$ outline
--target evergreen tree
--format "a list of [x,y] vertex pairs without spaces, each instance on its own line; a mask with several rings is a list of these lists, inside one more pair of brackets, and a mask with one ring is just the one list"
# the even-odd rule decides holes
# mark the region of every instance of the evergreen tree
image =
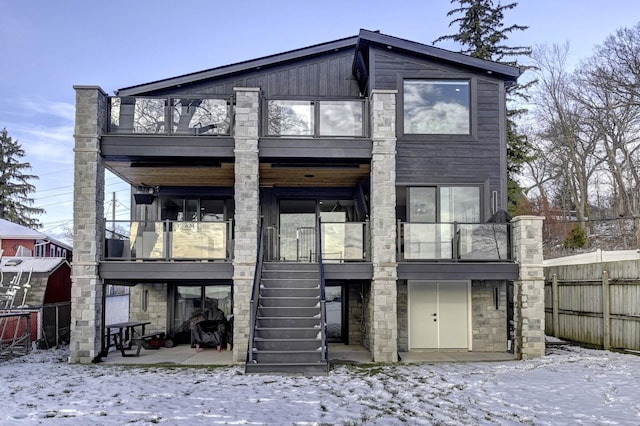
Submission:
[[31,228],[41,228],[40,222],[31,216],[44,213],[44,209],[33,207],[34,200],[28,196],[35,191],[35,186],[29,182],[39,178],[34,175],[24,173],[32,168],[29,162],[20,162],[25,153],[18,141],[14,141],[5,128],[0,133],[0,218]]
[[[493,0],[451,0],[451,4],[458,4],[458,7],[448,12],[446,16],[461,15],[451,21],[449,27],[456,25],[460,28],[458,33],[439,37],[433,43],[449,40],[460,44],[461,48],[460,52],[477,58],[493,61],[512,66],[519,66],[524,71],[532,67],[519,65],[517,58],[530,56],[532,52],[531,47],[521,46],[508,46],[506,42],[511,32],[527,30],[528,26],[514,25],[504,27],[504,12],[517,6],[516,2],[503,5],[499,2],[495,6]],[[518,100],[527,100],[526,90],[535,83],[535,79],[524,84],[520,83],[509,86],[506,90],[508,103],[507,118],[507,162],[509,183],[508,188],[509,208],[511,212],[523,197],[522,191],[515,178],[525,163],[531,159],[531,147],[526,135],[519,134],[515,121],[516,117],[527,112],[521,108],[512,108],[510,104]]]

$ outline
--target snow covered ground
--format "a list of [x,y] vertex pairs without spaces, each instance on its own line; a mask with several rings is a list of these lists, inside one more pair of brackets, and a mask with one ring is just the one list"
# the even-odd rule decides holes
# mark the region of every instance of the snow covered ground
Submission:
[[134,367],[99,365],[71,365],[65,362],[69,353],[64,350],[36,351],[29,355],[0,363],[0,424],[14,425],[38,423],[70,425],[99,424],[189,424],[371,425],[430,424],[463,425],[477,424],[498,425],[531,424],[537,425],[600,424],[640,425],[640,357],[566,346],[549,347],[547,356],[535,360],[488,363],[449,363],[363,367],[338,365],[325,377],[294,377],[243,375],[241,367],[209,368]]

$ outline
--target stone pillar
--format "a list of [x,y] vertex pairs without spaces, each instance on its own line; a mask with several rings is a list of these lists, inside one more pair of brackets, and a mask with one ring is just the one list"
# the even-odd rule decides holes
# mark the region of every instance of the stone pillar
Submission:
[[396,250],[396,158],[396,90],[373,90],[371,96],[371,135],[373,144],[371,166],[371,196],[370,200],[371,216],[371,258],[373,266],[373,278],[371,288],[371,299],[369,317],[370,350],[374,362],[397,362],[397,335],[397,273]]
[[258,241],[259,219],[260,214],[259,201],[259,157],[258,144],[259,106],[260,88],[235,88],[236,99],[235,118],[235,180],[234,193],[235,205],[234,228],[234,309],[234,337],[233,356],[235,362],[245,362],[248,347],[250,310],[250,301],[256,265],[256,250]]
[[519,216],[512,219],[514,251],[515,259],[519,266],[519,279],[514,282],[514,308],[515,338],[514,351],[517,359],[529,359],[545,355],[545,322],[544,299],[544,275],[543,264],[542,231],[543,217],[533,216]]
[[76,115],[74,135],[75,140],[74,189],[74,234],[72,272],[70,357],[69,363],[90,363],[100,354],[103,314],[103,283],[99,276],[99,263],[103,250],[104,226],[104,167],[100,152],[100,139],[105,127],[106,108],[107,96],[98,86],[74,86],[76,93]]

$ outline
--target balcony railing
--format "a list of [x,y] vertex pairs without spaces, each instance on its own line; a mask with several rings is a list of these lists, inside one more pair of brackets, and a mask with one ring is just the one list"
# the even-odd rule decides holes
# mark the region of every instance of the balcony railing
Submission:
[[223,260],[230,261],[232,257],[233,240],[231,239],[232,231],[232,222],[184,222],[168,221],[106,221],[104,260]]
[[232,97],[109,97],[107,124],[109,134],[171,135],[194,136],[230,136],[232,125]]
[[512,261],[511,238],[511,228],[509,223],[484,223],[480,224],[446,223],[398,223],[398,260],[425,260],[436,261],[440,260],[463,261]]
[[[370,253],[369,240],[369,222],[322,222],[322,258],[324,263],[332,263],[365,261],[369,260]],[[266,227],[265,232],[265,261],[318,262],[317,245],[318,232],[316,227],[299,227],[292,232],[282,232],[276,227]]]

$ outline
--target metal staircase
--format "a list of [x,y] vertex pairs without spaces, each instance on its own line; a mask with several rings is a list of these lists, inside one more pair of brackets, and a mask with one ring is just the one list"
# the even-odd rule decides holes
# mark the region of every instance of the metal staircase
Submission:
[[245,369],[245,373],[263,373],[313,375],[327,375],[329,366],[327,356],[327,349],[323,300],[321,264],[316,263],[264,262],[261,269],[258,293],[254,300],[257,305],[254,310],[255,316],[249,344],[249,351]]

